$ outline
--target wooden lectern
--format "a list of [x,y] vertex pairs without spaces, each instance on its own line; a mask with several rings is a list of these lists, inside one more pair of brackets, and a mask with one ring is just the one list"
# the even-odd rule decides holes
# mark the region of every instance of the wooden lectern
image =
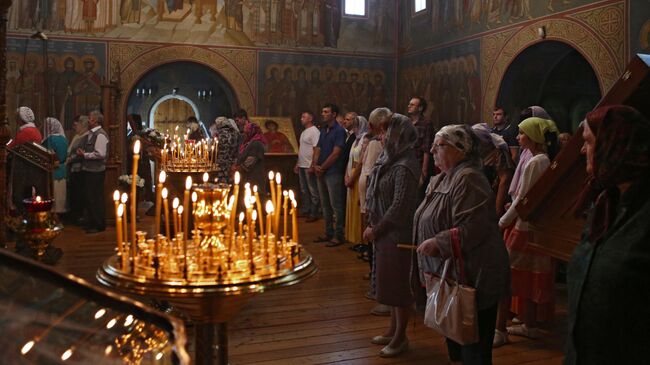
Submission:
[[23,207],[22,200],[32,196],[32,187],[35,191],[36,195],[39,195],[45,199],[52,198],[53,171],[55,166],[56,155],[40,145],[33,143],[24,143],[16,146],[9,150],[11,158],[9,182],[11,190],[11,201],[14,207],[22,212]]
[[[574,218],[573,208],[586,180],[585,159],[580,152],[583,142],[581,127],[552,163],[550,167],[531,189],[516,209],[521,217],[530,222],[530,243],[536,249],[561,260],[568,260],[579,241],[584,224],[584,220]],[[640,54],[634,57],[620,78],[600,101],[596,107],[617,104],[629,105],[640,111],[646,118],[650,118],[650,55]]]

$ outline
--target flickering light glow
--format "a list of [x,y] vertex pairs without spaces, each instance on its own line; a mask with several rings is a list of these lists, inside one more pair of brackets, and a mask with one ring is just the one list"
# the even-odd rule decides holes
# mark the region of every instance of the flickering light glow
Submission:
[[33,347],[36,341],[30,340],[21,348],[21,354],[24,355],[28,353]]

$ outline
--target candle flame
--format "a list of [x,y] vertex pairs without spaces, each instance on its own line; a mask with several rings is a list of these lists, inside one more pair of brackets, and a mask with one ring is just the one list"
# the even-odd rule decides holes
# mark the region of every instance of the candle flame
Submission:
[[239,221],[240,223],[244,221],[244,220],[245,215],[244,212],[240,212],[239,217]]
[[234,175],[234,182],[235,184],[239,184],[240,183],[240,179],[241,179],[239,171],[236,171]]
[[127,193],[123,192],[125,193],[122,193],[121,197],[121,201],[123,204],[127,202],[128,201],[128,197]]
[[21,348],[21,354],[25,355],[26,354],[31,350],[35,343],[36,342],[32,340],[28,342]]
[[282,193],[285,198],[288,197],[288,193],[287,190],[284,190],[283,193]]
[[125,205],[121,204],[118,206],[117,215],[117,216],[121,218],[123,216],[124,212],[124,206]]
[[253,188],[253,192],[256,193],[258,192],[258,188],[257,185],[254,185]]
[[179,200],[176,196],[173,200],[173,201],[172,205],[174,209],[177,209],[179,206]]
[[268,176],[269,180],[273,180],[274,178],[274,173],[273,171],[269,171]]
[[193,191],[192,196],[191,198],[193,203],[197,202],[198,198],[198,195],[195,191],[194,193]]
[[279,172],[278,172],[275,177],[276,183],[276,184],[280,185],[278,184],[281,184],[281,176]]
[[293,201],[295,199],[295,195],[293,191],[294,190],[289,190],[288,194],[290,199]]
[[163,188],[161,194],[163,199],[167,199],[168,195],[168,191],[167,188]]
[[203,182],[206,183],[207,183],[209,179],[209,175],[206,171],[203,175]]
[[191,176],[187,176],[185,184],[185,189],[187,190],[191,189],[192,184],[192,180]]
[[250,191],[250,183],[248,182],[246,182],[244,186],[245,190]]
[[113,199],[116,203],[117,202],[120,200],[120,194],[119,190],[115,190],[113,194]]
[[180,216],[183,212],[184,208],[181,204],[179,207],[178,205],[178,213]]
[[61,356],[61,360],[64,361],[65,361],[71,357],[73,353],[73,350],[70,348],[69,347]]
[[36,196],[35,201],[37,202],[41,202],[41,200],[42,200],[40,196]]
[[293,199],[292,200],[292,204],[293,208],[297,208],[297,201]]
[[255,221],[256,221],[257,217],[257,211],[253,210],[255,211],[252,211],[252,220]]
[[166,173],[164,170],[160,172],[159,177],[159,183],[165,183],[166,179]]
[[250,201],[250,197],[248,196],[246,196],[244,200],[244,202],[246,209],[250,209],[251,208]]
[[133,147],[133,153],[136,155],[138,155],[140,151],[140,141],[138,140],[136,140]]
[[269,214],[273,213],[274,209],[273,203],[269,200],[267,200],[266,205],[266,210],[267,214]]

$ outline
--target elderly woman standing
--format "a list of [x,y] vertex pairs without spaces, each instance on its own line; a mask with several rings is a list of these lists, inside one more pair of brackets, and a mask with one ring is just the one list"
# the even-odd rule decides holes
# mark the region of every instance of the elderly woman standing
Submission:
[[497,310],[499,301],[508,295],[510,284],[507,253],[497,225],[494,194],[482,171],[479,153],[479,140],[468,125],[448,125],[436,133],[432,149],[435,164],[442,172],[432,178],[428,186],[425,199],[418,208],[414,220],[414,239],[418,246],[418,258],[422,283],[431,274],[440,274],[445,260],[452,256],[452,248],[451,229],[458,229],[468,285],[475,288],[479,342],[471,345],[460,345],[450,339],[446,339],[449,356],[452,361],[467,364],[491,364],[492,348]]
[[219,169],[216,175],[219,182],[232,183],[231,167],[236,162],[241,138],[238,127],[232,119],[228,119],[224,117],[218,117],[210,128],[211,134],[211,138],[216,138],[218,141],[218,147],[216,161]]
[[17,123],[19,127],[14,138],[8,143],[7,148],[10,149],[17,145],[30,142],[39,143],[43,140],[40,132],[34,123],[35,119],[33,111],[30,108],[22,106],[16,110],[16,115]]
[[53,172],[53,185],[54,201],[53,212],[58,213],[62,213],[66,211],[66,190],[67,192],[66,167],[65,163],[67,156],[68,144],[63,127],[57,119],[49,117],[45,119],[44,127],[45,135],[42,145],[55,153],[59,162],[58,166]]
[[584,140],[583,153],[586,154],[588,181],[580,197],[576,214],[580,216],[589,208],[587,225],[582,240],[573,253],[568,269],[569,332],[565,363],[569,365],[578,364],[646,364],[650,358],[650,270],[650,227],[647,222],[650,212],[650,122],[634,109],[626,106],[618,105],[599,108],[587,114],[582,133]]
[[[242,183],[249,182],[253,186],[257,184],[260,196],[265,196],[266,191],[267,177],[264,165],[264,155],[266,151],[266,141],[258,124],[247,122],[244,127],[244,138],[242,143],[239,148],[239,155],[236,162],[231,168],[234,171],[239,171],[241,175]],[[240,194],[241,200],[243,202],[243,194]]]
[[516,191],[513,202],[499,221],[499,228],[506,230],[504,235],[509,254],[512,279],[512,293],[514,298],[513,309],[524,323],[519,325],[514,325],[506,328],[506,322],[511,301],[507,300],[501,303],[494,342],[495,347],[508,343],[508,338],[504,330],[509,334],[531,338],[540,338],[537,322],[542,319],[547,319],[553,315],[554,309],[554,295],[555,291],[553,262],[551,257],[531,250],[528,245],[529,230],[528,223],[519,217],[516,208],[531,188],[549,166],[557,151],[557,128],[553,121],[536,117],[530,117],[518,124],[519,132],[517,139],[522,149],[530,151],[532,157],[525,163]]
[[417,190],[420,171],[414,149],[417,133],[409,119],[403,115],[393,114],[388,108],[377,108],[370,115],[371,121],[378,119],[383,128],[387,129],[384,149],[370,175],[366,198],[366,208],[370,224],[364,232],[363,238],[368,241],[374,241],[375,253],[375,290],[377,302],[392,307],[390,328],[382,335],[374,337],[371,342],[380,345],[386,345],[380,352],[380,357],[394,357],[408,349],[408,340],[405,333],[413,299],[409,285],[411,252],[398,249],[397,244],[410,241],[411,233],[412,217],[417,204],[417,196],[413,192]]
[[345,239],[350,242],[356,244],[360,243],[362,239],[362,225],[360,207],[358,182],[362,168],[361,154],[364,147],[363,142],[368,129],[368,121],[362,116],[356,116],[352,126],[353,133],[356,138],[351,147],[347,166],[344,178],[345,187],[347,187],[345,235]]

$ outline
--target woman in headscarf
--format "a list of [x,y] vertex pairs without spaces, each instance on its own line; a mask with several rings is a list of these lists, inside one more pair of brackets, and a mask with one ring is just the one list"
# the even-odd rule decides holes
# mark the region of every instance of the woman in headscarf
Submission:
[[66,176],[66,167],[65,163],[67,156],[68,145],[64,130],[60,122],[56,118],[49,117],[45,119],[44,127],[45,133],[45,138],[41,144],[46,148],[53,151],[56,155],[59,162],[58,166],[53,172],[53,187],[54,199],[53,212],[58,213],[62,213],[66,211],[66,187],[67,183]]
[[19,127],[14,138],[9,143],[6,148],[10,149],[17,145],[32,142],[40,144],[43,138],[40,132],[34,123],[35,119],[34,113],[30,108],[22,106],[16,110],[16,118],[18,126]]
[[241,179],[242,183],[249,182],[251,186],[257,185],[260,197],[265,196],[266,191],[267,177],[264,165],[264,155],[266,151],[266,141],[263,135],[260,127],[256,124],[249,122],[244,125],[244,132],[243,141],[239,148],[239,155],[236,162],[232,167],[233,172],[238,170],[241,175]]
[[238,127],[232,119],[228,119],[224,117],[218,117],[210,128],[212,136],[210,137],[218,139],[218,145],[216,162],[219,169],[217,172],[216,176],[219,182],[232,183],[231,167],[236,162],[239,149],[241,136]]
[[490,127],[485,123],[481,123],[471,126],[474,132],[480,140],[479,152],[482,160],[483,167],[483,171],[489,183],[496,195],[496,210],[497,216],[501,216],[505,210],[505,205],[508,200],[508,189],[515,166],[512,160],[509,148],[503,137],[495,133],[492,133]]
[[[476,289],[476,302],[479,343],[467,345],[461,345],[448,338],[446,342],[450,361],[466,364],[491,364],[492,349],[498,302],[509,295],[510,281],[507,253],[497,223],[494,194],[481,169],[481,159],[479,153],[479,140],[468,125],[448,125],[436,133],[431,151],[436,166],[441,172],[430,180],[424,200],[415,213],[413,238],[417,246],[421,283],[431,282],[431,275],[440,275],[446,259],[451,258],[453,250],[459,248],[463,258],[467,284]],[[452,239],[452,230],[458,230],[458,240]],[[458,280],[453,269],[452,279]]]
[[565,364],[646,364],[650,358],[650,253],[650,226],[648,222],[650,211],[650,122],[634,109],[628,106],[616,105],[599,108],[587,114],[586,121],[582,123],[584,144],[582,151],[586,156],[587,183],[578,201],[577,215],[582,216],[588,208],[588,217],[582,240],[573,253],[568,270],[569,331]]
[[413,300],[409,284],[411,252],[399,249],[396,244],[410,241],[411,236],[412,218],[417,202],[416,192],[420,172],[414,148],[417,134],[409,118],[392,112],[386,108],[378,108],[371,113],[370,119],[381,119],[380,125],[386,130],[385,147],[370,175],[366,199],[366,208],[370,224],[363,233],[364,240],[374,242],[375,252],[375,265],[374,278],[376,299],[378,303],[392,307],[390,328],[383,334],[372,339],[371,343],[385,346],[380,352],[380,357],[394,357],[408,349],[408,340],[405,333]]
[[[507,334],[522,336],[535,339],[541,336],[537,326],[539,321],[549,320],[554,315],[554,264],[551,257],[532,250],[528,247],[529,235],[528,222],[520,218],[516,209],[530,189],[547,169],[558,150],[557,127],[553,121],[532,116],[519,123],[519,132],[517,139],[522,149],[530,151],[532,156],[524,166],[514,197],[514,201],[499,221],[499,227],[505,231],[504,235],[510,258],[513,303],[509,300],[505,300],[501,303],[493,346],[498,347],[509,342]],[[524,322],[506,328],[506,324],[510,309]]]
[[349,242],[356,244],[362,242],[362,226],[359,202],[359,189],[358,182],[362,167],[361,155],[362,153],[364,137],[368,129],[368,121],[362,116],[356,116],[353,121],[352,130],[356,139],[353,143],[351,148],[344,178],[344,183],[347,188],[345,234],[345,239]]

